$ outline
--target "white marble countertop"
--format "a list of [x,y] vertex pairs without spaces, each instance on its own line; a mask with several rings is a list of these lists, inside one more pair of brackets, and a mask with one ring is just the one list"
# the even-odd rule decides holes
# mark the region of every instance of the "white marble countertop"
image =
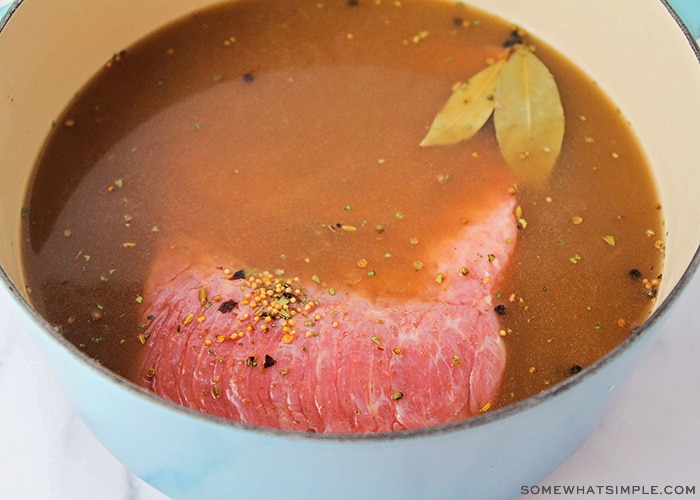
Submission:
[[[648,494],[653,486],[694,487],[695,495],[683,495],[678,498],[700,498],[700,343],[700,326],[695,315],[700,299],[700,275],[696,275],[671,313],[663,329],[653,342],[627,384],[619,391],[617,403],[587,443],[541,485],[570,485],[597,488],[601,486],[644,486]],[[38,356],[33,339],[18,328],[19,323],[6,290],[0,286],[0,452],[0,499],[39,499],[162,500],[167,498],[129,472],[92,436],[66,400],[52,373]],[[548,498],[550,495],[532,494],[522,498]],[[645,496],[641,492],[624,498]]]

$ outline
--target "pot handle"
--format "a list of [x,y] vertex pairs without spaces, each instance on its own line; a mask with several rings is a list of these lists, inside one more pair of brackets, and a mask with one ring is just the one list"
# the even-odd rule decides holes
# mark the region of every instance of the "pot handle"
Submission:
[[667,0],[670,5],[678,15],[688,28],[691,34],[695,39],[700,38],[700,1],[696,0]]

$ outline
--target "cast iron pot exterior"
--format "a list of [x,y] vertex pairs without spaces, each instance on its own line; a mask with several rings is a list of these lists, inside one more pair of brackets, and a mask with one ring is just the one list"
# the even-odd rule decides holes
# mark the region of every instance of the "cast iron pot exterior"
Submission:
[[557,386],[523,402],[463,422],[416,431],[366,436],[335,436],[298,434],[259,429],[206,416],[162,400],[91,362],[33,311],[26,300],[21,270],[19,216],[30,173],[50,125],[74,93],[109,56],[159,26],[213,0],[83,1],[27,0],[15,3],[0,25],[0,259],[3,283],[10,291],[25,322],[25,330],[35,338],[81,418],[104,445],[131,470],[163,492],[176,498],[266,497],[273,498],[511,498],[519,494],[521,486],[535,484],[547,477],[587,439],[614,401],[614,396],[655,334],[698,264],[700,197],[698,193],[700,146],[693,139],[700,127],[700,69],[697,46],[665,2],[657,0],[528,0],[475,0],[469,3],[502,16],[556,47],[591,75],[630,119],[655,170],[666,217],[667,260],[658,308],[644,326],[608,356]]

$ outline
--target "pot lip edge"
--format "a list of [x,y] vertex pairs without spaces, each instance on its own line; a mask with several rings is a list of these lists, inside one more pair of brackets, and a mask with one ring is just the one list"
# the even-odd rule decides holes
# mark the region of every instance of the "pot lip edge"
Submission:
[[659,0],[667,11],[671,16],[678,27],[685,36],[698,60],[700,63],[700,31],[696,34],[692,33],[690,27],[675,9],[668,0]]
[[24,0],[14,0],[0,5],[0,33],[2,31],[9,20],[19,6]]

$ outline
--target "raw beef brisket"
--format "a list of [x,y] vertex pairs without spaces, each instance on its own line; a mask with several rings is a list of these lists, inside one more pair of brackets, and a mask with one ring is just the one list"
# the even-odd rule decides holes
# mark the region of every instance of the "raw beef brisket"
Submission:
[[270,273],[243,275],[244,263],[218,262],[181,251],[164,252],[153,272],[144,295],[145,344],[141,370],[144,385],[163,397],[202,412],[254,425],[309,432],[340,433],[388,432],[440,424],[471,416],[487,409],[495,400],[504,369],[506,356],[497,315],[492,302],[494,287],[514,248],[517,229],[510,196],[476,222],[463,226],[461,235],[435,251],[435,258],[447,276],[439,285],[430,280],[433,289],[410,301],[388,298],[373,301],[358,294],[330,295],[315,282],[300,282]]

